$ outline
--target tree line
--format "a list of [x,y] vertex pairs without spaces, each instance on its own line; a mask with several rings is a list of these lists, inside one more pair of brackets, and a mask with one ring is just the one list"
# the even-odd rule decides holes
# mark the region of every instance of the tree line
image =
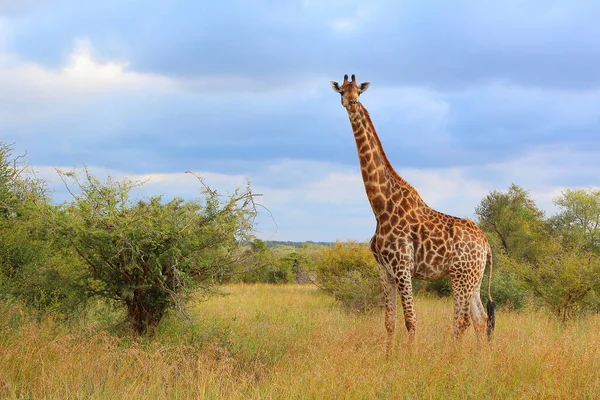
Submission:
[[[120,309],[134,332],[140,334],[152,331],[169,310],[184,310],[189,295],[208,297],[216,292],[220,284],[230,282],[313,283],[351,309],[362,312],[382,305],[377,266],[366,244],[354,242],[287,244],[260,241],[254,236],[255,198],[249,185],[231,193],[223,194],[207,186],[200,176],[192,174],[189,184],[198,186],[198,197],[188,200],[160,196],[138,199],[134,197],[135,189],[144,183],[128,180],[98,179],[85,168],[71,171],[57,171],[71,197],[61,204],[53,203],[46,182],[36,178],[18,156],[13,156],[11,146],[0,143],[0,301],[17,302],[37,316],[53,313],[67,318],[98,299]],[[513,185],[506,191],[493,191],[483,198],[475,213],[493,248],[495,265],[492,289],[496,301],[503,306],[518,309],[529,305],[545,307],[564,320],[584,312],[597,312],[600,301],[600,191],[589,189],[566,190],[554,200],[559,212],[547,217],[523,188]],[[416,291],[444,296],[450,294],[449,280],[413,283]]]

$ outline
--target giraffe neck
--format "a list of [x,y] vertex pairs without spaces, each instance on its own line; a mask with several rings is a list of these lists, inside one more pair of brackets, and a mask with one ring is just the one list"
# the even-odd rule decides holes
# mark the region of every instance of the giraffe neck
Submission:
[[368,199],[375,215],[378,220],[389,218],[394,211],[396,205],[402,205],[402,211],[407,212],[414,207],[426,206],[417,191],[394,170],[386,155],[370,118],[368,111],[359,102],[359,110],[355,113],[348,113],[351,123],[357,147],[361,171]]

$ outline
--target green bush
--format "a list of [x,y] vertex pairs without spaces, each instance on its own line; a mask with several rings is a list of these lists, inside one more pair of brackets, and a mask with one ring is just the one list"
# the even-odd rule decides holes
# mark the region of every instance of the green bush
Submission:
[[413,280],[413,291],[416,293],[428,293],[433,294],[439,297],[447,297],[452,295],[451,284],[450,278],[447,276],[440,279],[429,281]]
[[256,239],[244,247],[244,262],[237,264],[228,275],[223,276],[221,282],[267,283],[274,284],[299,283],[303,284],[310,283],[310,278],[307,272],[314,260],[315,249],[323,246],[315,245],[309,245],[298,247],[284,245],[280,245],[269,248],[266,242]]
[[350,241],[351,242],[336,242],[332,247],[325,247],[319,252],[312,271],[315,276],[317,285],[343,304],[346,308],[357,311],[366,311],[383,306],[383,293],[380,283],[380,277],[377,264],[368,245]]
[[[493,254],[492,293],[493,299],[496,305],[513,309],[521,309],[530,303],[534,296],[534,294],[514,268],[512,259],[506,255],[499,243],[499,239],[495,235],[488,234],[488,238],[492,247]],[[486,267],[486,273],[483,279],[483,283],[481,287],[481,294],[482,298],[487,298],[487,275],[489,272]]]
[[565,321],[582,312],[597,312],[600,289],[600,257],[590,252],[575,250],[564,250],[559,253],[547,256],[541,259],[535,264],[513,261],[511,267],[524,283],[535,295],[536,301],[549,309],[559,318]]

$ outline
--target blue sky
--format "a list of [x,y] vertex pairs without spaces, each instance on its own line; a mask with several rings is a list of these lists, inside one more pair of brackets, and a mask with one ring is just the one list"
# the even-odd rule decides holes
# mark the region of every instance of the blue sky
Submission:
[[200,1],[107,0],[99,3],[64,0],[0,0],[0,141],[14,144],[14,154],[28,151],[28,161],[56,192],[57,201],[66,196],[54,169],[86,165],[97,174],[148,180],[141,194],[192,197],[200,188],[186,170],[198,171],[212,187],[226,192],[249,181],[274,218],[264,211],[258,219],[258,236],[266,240],[369,240],[375,225],[360,176],[356,149],[347,115],[328,83],[350,73],[372,84],[361,100],[368,109],[392,164],[421,194],[427,203],[442,212],[473,218],[474,208],[490,190],[506,190],[511,183],[522,185],[548,214],[555,211],[552,200],[568,187],[599,187],[600,160],[600,3],[596,1],[515,0],[495,3],[476,1]]

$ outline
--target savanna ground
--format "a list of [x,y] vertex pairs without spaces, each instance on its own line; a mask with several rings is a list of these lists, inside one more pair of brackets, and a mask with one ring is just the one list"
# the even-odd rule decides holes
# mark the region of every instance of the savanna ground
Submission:
[[451,339],[451,300],[418,297],[416,301],[419,323],[416,342],[409,351],[403,324],[399,321],[397,346],[392,357],[386,359],[383,346],[385,335],[382,312],[359,316],[343,310],[327,296],[311,286],[234,285],[222,288],[229,295],[213,297],[209,301],[192,303],[189,319],[173,313],[163,322],[154,337],[134,340],[113,325],[114,318],[89,317],[65,323],[46,318],[39,322],[27,320],[16,308],[4,308],[0,315],[0,398],[97,399],[157,398],[170,399],[208,398],[471,398],[476,399],[545,398],[600,398],[600,316],[596,315],[562,325],[544,313],[533,311],[511,312],[498,310],[495,340],[492,345],[477,348],[472,328],[459,344]]

